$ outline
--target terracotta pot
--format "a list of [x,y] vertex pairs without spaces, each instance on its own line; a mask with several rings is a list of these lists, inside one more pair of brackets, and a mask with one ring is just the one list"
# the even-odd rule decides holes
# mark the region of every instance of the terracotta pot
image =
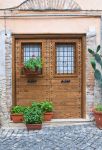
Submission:
[[23,114],[11,114],[10,116],[11,120],[15,123],[20,123],[24,121],[24,119]]
[[27,130],[41,130],[42,128],[42,124],[26,124]]
[[51,120],[53,117],[53,112],[47,112],[45,113],[44,114],[44,121],[51,121]]
[[101,129],[102,129],[102,112],[99,112],[95,110],[93,110],[94,116],[95,116],[96,126]]
[[32,71],[29,69],[24,68],[24,72],[26,76],[33,75],[37,75],[41,74],[41,69],[40,71],[37,67],[35,70],[36,71]]

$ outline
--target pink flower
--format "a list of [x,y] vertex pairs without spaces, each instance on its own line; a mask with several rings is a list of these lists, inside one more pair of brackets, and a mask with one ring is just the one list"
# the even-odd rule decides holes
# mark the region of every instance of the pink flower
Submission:
[[36,57],[33,53],[32,57]]

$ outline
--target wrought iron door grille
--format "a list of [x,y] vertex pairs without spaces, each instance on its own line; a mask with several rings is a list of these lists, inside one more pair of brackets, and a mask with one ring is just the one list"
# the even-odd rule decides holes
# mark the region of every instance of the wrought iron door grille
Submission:
[[24,61],[24,62],[28,60],[29,60],[29,58],[33,57],[37,57],[41,58],[41,44],[39,43],[26,43],[24,44],[23,45],[23,51],[24,59],[23,57]]
[[75,72],[75,68],[74,70],[75,66],[75,48],[74,44],[56,44],[56,73],[59,74],[72,74]]

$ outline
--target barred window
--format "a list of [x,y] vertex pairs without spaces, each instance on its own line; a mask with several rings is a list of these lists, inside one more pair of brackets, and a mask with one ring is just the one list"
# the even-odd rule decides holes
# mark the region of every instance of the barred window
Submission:
[[56,44],[56,73],[59,74],[73,74],[75,71],[75,55],[74,57],[75,53],[75,49],[73,44]]
[[24,62],[28,60],[30,59],[28,58],[35,57],[41,57],[41,44],[37,43],[26,43],[24,44],[23,44],[24,58]]

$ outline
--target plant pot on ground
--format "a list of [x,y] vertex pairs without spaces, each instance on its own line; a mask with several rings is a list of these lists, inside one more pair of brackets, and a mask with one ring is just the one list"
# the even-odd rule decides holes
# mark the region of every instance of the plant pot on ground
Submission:
[[51,120],[53,117],[53,106],[52,102],[48,101],[43,101],[45,102],[42,102],[41,108],[44,114],[44,121],[51,121]]
[[40,109],[34,109],[33,107],[29,107],[25,110],[24,115],[24,120],[28,131],[29,130],[40,130],[42,128],[42,124],[43,118],[42,113]]
[[102,104],[98,105],[94,108],[96,109],[93,109],[94,117],[95,117],[96,125],[98,128],[102,129]]
[[28,59],[30,60],[25,61],[24,66],[24,71],[25,75],[29,76],[30,75],[37,75],[41,74],[42,67],[42,63],[41,58],[37,57],[32,57],[30,58]]
[[10,116],[11,120],[15,123],[20,123],[24,121],[23,112],[24,114],[25,107],[23,106],[13,106],[11,110],[11,115]]
[[[90,60],[93,69],[94,71],[94,76],[96,80],[96,81],[100,87],[102,91],[102,57],[99,52],[100,52],[101,47],[99,46],[101,45],[98,45],[96,51],[92,50],[93,49],[88,49],[89,53],[92,55],[91,62]],[[102,101],[98,100],[97,99],[97,104],[95,108],[93,110],[94,118],[95,116],[96,125],[98,128],[102,128]]]

